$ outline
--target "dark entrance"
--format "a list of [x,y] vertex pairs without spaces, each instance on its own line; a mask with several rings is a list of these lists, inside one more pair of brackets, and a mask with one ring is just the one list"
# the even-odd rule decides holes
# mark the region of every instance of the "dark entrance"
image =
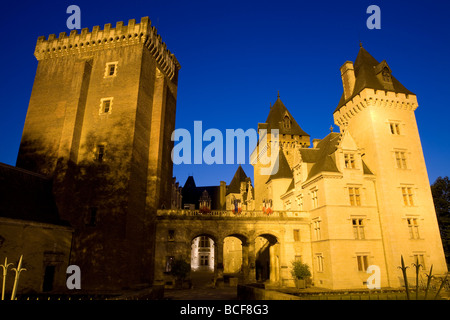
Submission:
[[55,271],[55,266],[51,265],[49,265],[45,267],[44,281],[43,286],[43,291],[46,292],[51,291],[53,290],[53,286]]

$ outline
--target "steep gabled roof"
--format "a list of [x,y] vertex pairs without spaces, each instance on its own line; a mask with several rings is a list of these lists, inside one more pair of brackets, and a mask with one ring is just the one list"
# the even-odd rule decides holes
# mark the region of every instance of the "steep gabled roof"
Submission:
[[285,193],[286,193],[294,189],[295,187],[295,183],[293,178],[292,180]]
[[314,163],[308,175],[308,180],[312,177],[321,172],[339,172],[335,162],[331,155],[336,151],[339,144],[340,133],[330,132],[325,138],[320,141],[315,149],[300,149],[301,157],[304,162]]
[[[309,136],[299,125],[294,118],[290,113],[282,102],[279,97],[271,108],[268,116],[266,122],[268,125],[268,129],[278,129],[280,134],[284,134],[305,136]],[[283,120],[286,115],[290,118],[291,124],[289,128],[285,128],[283,125]]]
[[338,111],[341,107],[358,94],[365,88],[369,88],[379,90],[393,91],[397,93],[414,94],[403,86],[396,78],[391,75],[392,87],[389,86],[378,78],[376,75],[378,70],[383,66],[387,66],[390,71],[390,68],[384,60],[380,63],[361,46],[354,64],[355,80],[355,84],[353,92],[346,100],[343,92],[337,107],[334,112]]
[[240,188],[241,182],[245,182],[247,177],[241,165],[240,164],[238,168],[236,171],[234,176],[227,189],[227,190],[226,194],[233,193],[240,193]]
[[374,175],[373,172],[372,172],[364,161],[365,160],[362,160],[363,172],[363,174],[372,175]]
[[279,150],[278,164],[278,168],[274,167],[272,172],[269,178],[266,183],[270,181],[270,180],[279,179],[291,178],[292,180],[293,176],[292,170],[290,167],[282,149]]

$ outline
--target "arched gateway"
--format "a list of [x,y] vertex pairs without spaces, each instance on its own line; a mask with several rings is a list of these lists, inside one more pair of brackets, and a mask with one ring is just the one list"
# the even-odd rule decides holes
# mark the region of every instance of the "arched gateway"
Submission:
[[[241,283],[249,283],[260,282],[283,286],[292,285],[293,281],[290,271],[292,261],[302,257],[303,261],[311,264],[310,237],[310,226],[308,217],[304,213],[282,211],[274,212],[269,215],[262,212],[252,211],[244,211],[237,215],[230,211],[212,211],[205,214],[195,210],[158,210],[157,234],[155,268],[155,280],[166,285],[173,284],[174,280],[170,273],[170,263],[176,259],[182,259],[191,264],[191,271],[195,276],[201,272],[210,274],[211,282],[217,286],[224,284],[224,278],[231,277],[237,279]],[[300,232],[303,236],[304,242],[294,235]]]

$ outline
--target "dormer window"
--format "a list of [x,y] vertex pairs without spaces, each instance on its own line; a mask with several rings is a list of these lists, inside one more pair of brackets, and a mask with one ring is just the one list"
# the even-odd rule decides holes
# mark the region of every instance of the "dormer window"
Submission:
[[350,169],[355,169],[356,167],[355,162],[355,158],[353,153],[344,153],[344,164],[345,168]]
[[391,82],[391,76],[389,68],[385,67],[384,67],[382,71],[382,77],[384,82]]
[[285,129],[289,129],[291,126],[291,121],[288,115],[285,115],[283,121],[283,126]]

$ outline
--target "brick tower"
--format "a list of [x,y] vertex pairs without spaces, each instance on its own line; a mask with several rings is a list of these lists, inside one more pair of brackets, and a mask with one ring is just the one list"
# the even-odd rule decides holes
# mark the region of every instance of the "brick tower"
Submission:
[[70,263],[81,267],[82,290],[118,289],[152,283],[153,278],[154,242],[154,223],[157,208],[170,208],[172,173],[171,151],[173,146],[171,135],[175,127],[175,117],[179,63],[166,47],[146,16],[137,24],[133,18],[126,26],[118,21],[114,29],[107,23],[102,30],[95,25],[90,33],[86,27],[79,35],[74,29],[68,37],[64,31],[58,36],[38,37],[35,52],[38,64],[16,166],[53,177],[54,191],[61,218],[69,221],[75,230]]

